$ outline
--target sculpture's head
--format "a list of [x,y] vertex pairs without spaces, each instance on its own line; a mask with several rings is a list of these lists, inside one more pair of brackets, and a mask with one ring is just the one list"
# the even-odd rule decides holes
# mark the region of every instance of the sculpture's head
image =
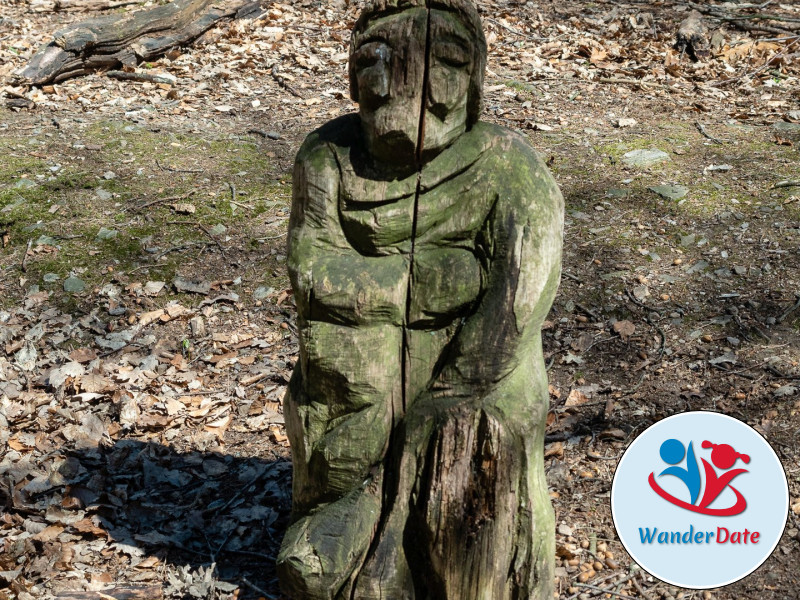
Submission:
[[374,0],[364,9],[353,29],[349,67],[351,98],[359,103],[361,120],[368,149],[380,161],[409,164],[419,157],[435,156],[477,121],[482,107],[482,88],[486,57],[486,44],[478,14],[470,0],[430,0],[426,6],[425,0]]

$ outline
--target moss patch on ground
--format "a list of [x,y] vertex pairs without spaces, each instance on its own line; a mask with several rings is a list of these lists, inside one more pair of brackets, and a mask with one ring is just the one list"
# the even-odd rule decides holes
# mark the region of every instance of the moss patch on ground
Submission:
[[[54,298],[68,299],[62,284],[67,277],[80,278],[91,291],[120,276],[169,281],[177,274],[192,274],[197,278],[226,279],[221,270],[228,264],[245,264],[240,255],[247,254],[253,286],[261,276],[282,272],[277,263],[282,259],[285,228],[276,229],[287,220],[291,191],[284,178],[279,180],[267,154],[254,141],[233,136],[212,137],[160,130],[156,131],[125,123],[99,121],[68,137],[55,128],[38,128],[27,141],[9,134],[0,135],[0,146],[10,149],[0,157],[0,231],[3,237],[0,273],[19,272],[25,286],[35,285],[57,292]],[[214,266],[209,273],[196,265]]]

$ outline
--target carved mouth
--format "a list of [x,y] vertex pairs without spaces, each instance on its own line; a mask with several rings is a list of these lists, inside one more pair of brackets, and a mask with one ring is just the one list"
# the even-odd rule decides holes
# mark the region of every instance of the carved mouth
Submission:
[[427,111],[429,113],[436,117],[439,121],[444,122],[446,118],[449,113],[448,107],[443,103],[434,103],[428,106]]
[[416,147],[416,140],[411,138],[408,133],[401,130],[392,130],[385,132],[376,132],[376,139],[380,144],[380,146],[391,151],[392,156],[404,157],[411,156],[415,153]]

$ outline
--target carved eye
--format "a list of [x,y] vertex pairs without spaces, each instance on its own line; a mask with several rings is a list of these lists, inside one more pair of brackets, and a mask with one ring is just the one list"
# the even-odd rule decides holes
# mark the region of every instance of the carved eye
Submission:
[[470,63],[471,57],[467,49],[457,43],[449,42],[434,43],[433,50],[433,56],[439,61],[449,66],[459,68],[466,66]]
[[367,42],[359,47],[354,54],[353,59],[358,70],[368,68],[380,62],[388,64],[391,50],[384,42]]

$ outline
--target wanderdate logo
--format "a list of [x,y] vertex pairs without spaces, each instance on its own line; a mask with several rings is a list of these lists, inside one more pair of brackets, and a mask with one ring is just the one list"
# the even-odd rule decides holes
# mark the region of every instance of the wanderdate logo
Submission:
[[673,585],[697,589],[719,587],[739,580],[758,568],[774,550],[783,532],[788,514],[789,499],[787,482],[780,460],[763,437],[744,423],[722,414],[709,412],[688,412],[669,417],[648,428],[626,450],[617,467],[611,493],[612,517],[622,544],[635,561],[653,575]]

